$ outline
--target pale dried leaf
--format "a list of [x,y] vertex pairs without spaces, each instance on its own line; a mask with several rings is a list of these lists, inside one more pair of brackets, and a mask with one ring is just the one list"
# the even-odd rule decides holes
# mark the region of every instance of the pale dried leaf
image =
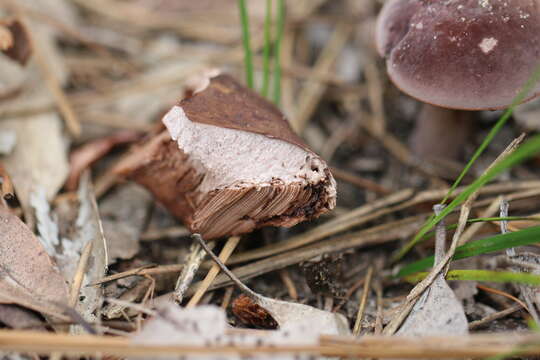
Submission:
[[28,206],[31,191],[40,187],[44,189],[47,199],[52,199],[61,187],[65,180],[68,173],[68,165],[65,142],[62,134],[61,121],[57,114],[47,113],[27,117],[0,121],[0,132],[7,131],[15,131],[17,142],[11,154],[5,157],[4,163],[13,181],[17,195],[23,206]]
[[39,187],[38,189],[30,194],[30,204],[34,210],[37,222],[37,227],[39,234],[39,238],[42,244],[49,255],[54,258],[57,253],[56,247],[60,244],[59,235],[59,231],[57,223],[52,219],[50,213],[51,209],[43,188]]
[[322,310],[307,305],[268,298],[263,296],[260,296],[254,301],[269,312],[279,325],[280,329],[288,328],[299,323],[304,323],[321,334],[330,335],[350,335],[350,331],[348,321],[343,315]]
[[464,309],[452,290],[443,278],[438,277],[433,283],[425,292],[418,301],[410,314],[396,334],[404,336],[416,336],[459,335],[468,334],[468,323],[464,313]]
[[0,56],[0,100],[11,97],[21,91],[27,78],[27,74],[24,68],[23,68],[18,64],[12,61],[8,58],[4,56]]
[[[151,319],[145,323],[143,330],[132,338],[133,344],[138,344],[206,346],[228,345],[233,346],[267,346],[300,345],[314,345],[318,344],[321,329],[314,327],[312,323],[303,321],[289,323],[278,331],[268,331],[263,334],[259,333],[229,331],[225,314],[223,309],[213,306],[201,306],[188,309],[181,308],[174,304],[170,303],[159,312],[159,316]],[[184,359],[217,360],[242,359],[242,356],[231,354],[216,354],[210,355],[195,355],[185,356]],[[293,359],[308,359],[313,357],[306,355],[291,355],[283,354],[278,357],[282,360]],[[275,354],[259,354],[251,356],[251,360],[275,359]],[[155,359],[150,356],[145,359]],[[176,359],[176,357],[169,357],[168,359]]]
[[6,131],[0,133],[0,155],[8,155],[12,151],[15,146],[17,140],[16,133],[13,131]]

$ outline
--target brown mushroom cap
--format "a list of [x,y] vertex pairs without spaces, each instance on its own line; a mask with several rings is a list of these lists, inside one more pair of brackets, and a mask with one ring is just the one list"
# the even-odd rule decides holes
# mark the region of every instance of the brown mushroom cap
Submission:
[[[392,80],[401,90],[422,101],[443,107],[468,110],[497,109],[508,107],[540,63],[540,0],[464,0],[442,1],[412,0],[392,0],[386,3],[378,19],[377,32],[378,49],[387,59],[387,71]],[[530,99],[540,95],[540,83],[525,98]]]

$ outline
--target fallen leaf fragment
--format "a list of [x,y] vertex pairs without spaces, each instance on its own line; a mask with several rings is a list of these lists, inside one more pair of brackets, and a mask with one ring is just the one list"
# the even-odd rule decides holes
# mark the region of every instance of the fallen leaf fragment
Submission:
[[4,21],[0,21],[0,50],[7,56],[13,60],[24,66],[28,61],[32,53],[32,49],[27,30],[21,22],[15,19]]
[[278,109],[257,94],[243,87],[227,75],[219,75],[209,79],[207,87],[181,101],[168,112],[162,120],[168,129],[138,147],[117,166],[116,172],[134,180],[148,188],[174,215],[183,220],[191,231],[199,233],[206,239],[242,234],[264,226],[291,226],[329,211],[335,206],[335,182],[325,162],[308,148],[294,132]]
[[[462,305],[444,278],[445,274],[441,273],[435,279],[428,289],[427,288],[416,303],[396,334],[403,336],[416,336],[459,335],[463,335],[468,334],[468,322]],[[435,266],[439,263],[444,256],[445,247],[446,230],[443,219],[437,224],[436,233],[435,258]],[[434,206],[436,216],[444,208],[440,205]]]
[[12,152],[4,158],[4,164],[11,177],[18,198],[24,207],[29,205],[30,193],[40,187],[44,189],[46,197],[50,200],[56,194],[63,184],[67,175],[68,167],[66,152],[66,146],[61,127],[61,121],[57,114],[51,113],[45,113],[33,116],[0,121],[0,132],[13,130],[16,134],[17,142]]
[[85,144],[72,151],[69,158],[70,166],[70,172],[66,184],[66,189],[71,191],[76,189],[82,172],[113,149],[115,146],[135,141],[139,138],[139,132],[128,130],[124,130],[109,136],[98,139]]
[[[223,309],[213,306],[202,306],[186,309],[181,308],[175,304],[169,303],[158,311],[159,315],[147,321],[144,325],[142,331],[132,337],[132,343],[137,344],[203,346],[207,347],[216,346],[257,346],[261,347],[291,345],[315,345],[319,343],[320,329],[314,329],[311,323],[302,321],[288,324],[288,326],[278,330],[262,332],[236,331],[228,328],[225,314]],[[246,358],[241,355],[220,353],[205,355],[185,355],[184,360],[198,359],[203,360],[218,359],[229,360]],[[300,360],[314,358],[307,355],[297,354],[293,355],[280,353],[279,360],[296,359]],[[256,360],[275,359],[275,354],[253,354],[250,358]],[[146,357],[146,359],[153,359],[153,357]]]
[[67,304],[68,292],[66,282],[38,239],[18,217],[13,214],[6,208],[1,205],[0,213],[0,303],[9,304],[16,304],[53,316],[63,312],[62,304]]
[[[248,321],[254,319],[261,324],[267,324],[276,325],[281,329],[288,328],[297,324],[304,324],[309,325],[312,330],[324,335],[349,335],[350,331],[348,321],[343,315],[322,310],[306,305],[278,300],[265,297],[255,292],[242,283],[223,263],[213,252],[199,234],[193,234],[193,238],[199,243],[212,259],[229,278],[250,298],[251,302],[242,298],[240,300],[242,305],[251,312],[249,316],[244,312],[240,312]],[[265,322],[259,322],[261,318]]]
[[100,204],[100,212],[103,224],[104,232],[107,239],[115,239],[108,244],[108,252],[109,264],[119,259],[130,259],[138,253],[139,249],[139,239],[149,213],[151,200],[151,196],[147,191],[136,184],[127,184],[117,189],[114,193],[107,196]]

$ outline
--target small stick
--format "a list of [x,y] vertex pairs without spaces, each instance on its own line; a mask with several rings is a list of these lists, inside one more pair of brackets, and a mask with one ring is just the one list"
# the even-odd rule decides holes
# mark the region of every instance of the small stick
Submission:
[[371,284],[371,281],[373,273],[373,266],[370,266],[365,277],[364,286],[360,303],[355,323],[353,330],[353,336],[358,337],[361,329],[361,322],[363,318],[364,313]]
[[[434,266],[441,262],[444,256],[446,245],[446,231],[444,218],[436,224],[435,245],[435,253]],[[445,206],[441,204],[437,204],[432,207],[436,216],[437,216],[443,211]]]
[[[208,289],[216,277],[219,273],[220,269],[218,265],[214,264],[207,274],[204,280],[200,284],[195,293],[190,300],[186,306],[188,308],[196,306],[202,297]],[[240,240],[240,236],[233,236],[228,239],[221,252],[218,258],[224,263],[226,262],[238,244]]]
[[[509,203],[506,199],[502,198],[500,204],[500,217],[508,217]],[[500,221],[500,230],[501,234],[505,234],[508,233],[508,222],[507,220],[504,220]],[[509,258],[516,255],[515,248],[509,248],[507,249],[506,250],[506,254]]]
[[92,251],[93,245],[93,239],[90,239],[85,246],[81,254],[75,274],[72,283],[68,305],[73,308],[75,307],[78,301],[79,295],[80,290],[85,276],[85,272],[87,267],[89,258]]
[[205,253],[197,242],[194,242],[190,249],[190,254],[184,267],[177,281],[173,295],[173,300],[179,304],[181,304],[185,293],[189,287],[196,273],[206,254]]
[[524,302],[517,298],[503,291],[496,289],[483,285],[477,284],[479,285],[476,285],[477,288],[484,291],[502,296],[515,302],[527,310],[528,310],[527,306]]
[[289,295],[292,299],[297,300],[298,298],[298,293],[293,281],[292,280],[289,273],[286,269],[282,269],[279,273],[281,279],[288,291]]
[[501,311],[488,315],[485,317],[479,320],[473,321],[469,323],[469,330],[472,330],[478,328],[487,324],[490,322],[504,317],[522,309],[523,307],[520,305],[513,305],[513,306]]
[[[451,245],[446,254],[438,264],[437,263],[427,277],[415,286],[407,297],[406,303],[403,306],[403,310],[399,312],[385,329],[385,334],[393,334],[401,324],[416,302],[421,294],[425,291],[440,274],[445,275],[448,269],[448,265],[454,254],[461,236],[465,228],[473,204],[479,194],[479,189],[471,194],[461,207],[458,226],[453,236]],[[497,164],[515,151],[524,138],[523,134],[512,141],[505,149],[483,173],[487,172]]]
[[221,303],[221,307],[222,309],[226,309],[229,305],[231,300],[234,289],[234,287],[230,286],[225,289],[225,293],[223,296],[222,302]]
[[[479,222],[469,226],[468,230],[465,230],[460,238],[458,246],[460,246],[466,243],[476,235],[486,223],[484,222]],[[484,218],[488,218],[494,216],[499,206],[502,197],[498,196],[489,206],[480,216],[480,217]]]
[[238,286],[244,293],[253,299],[260,299],[260,295],[257,294],[240,281],[221,261],[213,252],[205,242],[202,238],[200,234],[193,234],[192,238],[197,241],[204,250],[220,268],[222,272],[226,274],[234,284]]

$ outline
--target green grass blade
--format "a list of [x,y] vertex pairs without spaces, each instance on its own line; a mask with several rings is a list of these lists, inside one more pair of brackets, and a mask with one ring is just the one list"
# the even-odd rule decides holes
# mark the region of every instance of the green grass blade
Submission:
[[[473,183],[462,193],[457,196],[444,210],[439,216],[433,216],[429,218],[412,240],[408,243],[393,257],[392,261],[394,262],[399,260],[423,238],[426,233],[442,219],[468,198],[474,191],[478,189],[498,174],[513,165],[509,162],[505,162],[506,168],[499,167],[493,169],[489,174],[485,174]],[[480,147],[475,153],[473,157],[469,162],[462,173],[455,182],[442,202],[445,203],[459,184],[474,162],[488,145],[499,130],[511,115],[516,105],[529,93],[532,88],[540,79],[540,63],[523,88],[513,101],[512,104],[490,132]]]
[[249,20],[247,8],[245,0],[238,0],[238,5],[240,13],[241,24],[242,28],[242,35],[244,51],[244,61],[246,76],[246,82],[248,87],[253,89],[254,85],[253,76],[253,69],[252,52],[250,42],[250,35]]
[[[470,242],[457,248],[453,260],[456,260],[503,250],[514,247],[528,245],[540,242],[540,225],[515,232],[497,235]],[[435,257],[431,256],[410,264],[402,268],[395,277],[404,277],[423,270],[433,266]]]
[[[477,218],[467,219],[467,223],[471,224],[475,223],[484,222],[507,221],[529,221],[540,222],[540,217],[515,216],[509,217],[497,217],[481,218]],[[430,238],[435,235],[435,231],[430,231],[423,236],[422,241]],[[457,224],[451,224],[444,227],[448,230],[452,230],[457,228]]]
[[277,28],[277,33],[275,42],[274,57],[274,88],[273,99],[275,104],[279,107],[281,102],[281,47],[284,30],[285,20],[285,0],[278,0]]
[[270,58],[271,36],[272,10],[272,0],[266,0],[266,11],[264,25],[264,36],[263,59],[263,81],[261,93],[263,97],[267,98],[268,97],[270,78]]
[[540,63],[519,93],[513,100],[510,106],[503,114],[492,129],[490,131],[480,146],[473,155],[449,190],[447,194],[441,203],[445,204],[459,185],[474,163],[480,156],[507,121],[512,114],[516,106],[523,102],[539,80],[540,80]]
[[[497,282],[502,283],[509,283],[529,285],[537,286],[540,285],[540,275],[522,272],[499,271],[479,270],[452,270],[447,273],[446,279],[449,280],[472,281]],[[406,280],[413,283],[417,283],[427,276],[428,272],[421,272],[405,277]]]

